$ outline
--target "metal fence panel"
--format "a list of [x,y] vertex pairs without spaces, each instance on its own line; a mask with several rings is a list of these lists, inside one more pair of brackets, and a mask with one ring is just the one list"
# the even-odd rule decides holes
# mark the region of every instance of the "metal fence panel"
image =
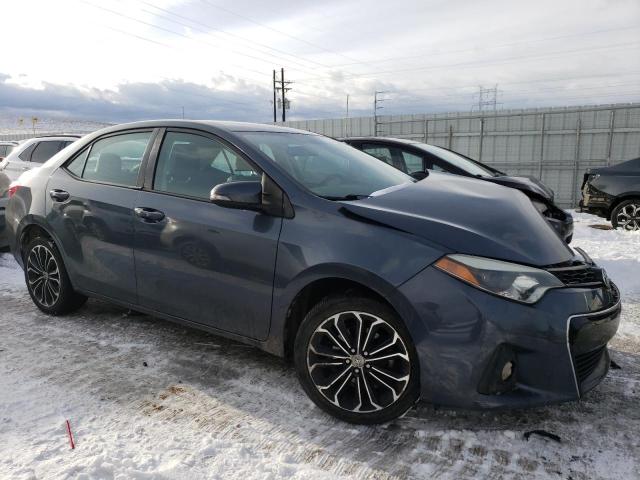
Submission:
[[315,121],[289,121],[286,125],[336,137],[370,135],[377,131],[378,135],[414,139],[454,150],[514,175],[524,175],[539,178],[555,191],[558,204],[564,207],[574,207],[580,198],[580,189],[584,172],[589,168],[617,163],[640,155],[640,103],[593,106],[526,109],[489,112],[404,115],[338,119],[326,123]]

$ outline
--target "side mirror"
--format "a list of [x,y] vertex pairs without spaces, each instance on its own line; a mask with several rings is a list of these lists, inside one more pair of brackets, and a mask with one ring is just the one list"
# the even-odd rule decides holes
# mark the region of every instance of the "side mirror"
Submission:
[[225,183],[215,186],[210,193],[210,201],[215,204],[223,207],[240,209],[255,210],[261,210],[262,206],[262,185],[260,181],[239,181],[237,182]]
[[415,171],[410,174],[410,176],[419,181],[424,179],[424,178],[428,177],[429,174],[428,171]]

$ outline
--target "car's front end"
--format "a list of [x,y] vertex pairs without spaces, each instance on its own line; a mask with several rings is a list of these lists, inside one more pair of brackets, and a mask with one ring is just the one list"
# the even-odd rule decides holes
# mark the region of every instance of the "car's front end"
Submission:
[[[411,299],[424,323],[424,335],[415,342],[422,361],[421,366],[422,397],[435,404],[472,408],[516,408],[537,406],[579,399],[603,379],[609,368],[608,342],[617,331],[621,309],[619,292],[602,269],[578,258],[571,262],[539,269],[558,281],[533,303],[504,297],[504,293],[484,289],[437,266],[430,267],[401,287],[403,294]],[[440,285],[439,289],[425,289],[425,285]],[[433,309],[433,305],[448,305],[448,308]],[[523,266],[521,275],[527,275],[528,267]]]
[[[410,329],[420,361],[421,397],[434,404],[470,408],[521,408],[575,400],[599,383],[607,373],[609,362],[607,343],[617,331],[621,307],[619,292],[603,270],[584,253],[572,249],[557,236],[524,194],[466,178],[432,173],[426,180],[385,195],[355,202],[345,208],[362,217],[423,238],[443,247],[441,257],[397,288],[408,304]],[[519,218],[521,223],[501,222],[503,218]],[[430,198],[429,202],[416,202],[420,198]]]

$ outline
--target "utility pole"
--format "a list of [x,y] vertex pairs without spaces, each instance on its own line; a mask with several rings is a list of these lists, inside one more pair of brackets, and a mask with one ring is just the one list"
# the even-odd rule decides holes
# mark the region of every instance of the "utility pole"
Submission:
[[281,83],[282,89],[281,87],[282,99],[282,122],[284,123],[286,120],[286,99],[285,95],[286,93],[284,75],[284,68],[281,68]]
[[379,95],[390,93],[386,91],[375,91],[374,94],[374,136],[378,136],[378,110],[385,108],[379,104],[389,99],[384,98],[379,98]]
[[185,117],[184,106],[181,107],[182,111],[182,119],[186,118]]
[[343,123],[344,125],[343,136],[348,137],[349,135],[349,94],[347,94],[346,97],[346,117],[344,122]]
[[498,103],[497,99],[499,91],[497,84],[492,88],[485,88],[481,85],[477,94],[478,96],[478,100],[477,104],[472,105],[472,112],[475,106],[478,108],[478,111],[489,110],[496,111]]
[[[290,91],[292,88],[287,86],[294,82],[284,80],[284,68],[281,68],[281,73],[279,81],[276,77],[276,70],[273,71],[273,93],[274,115],[274,124],[277,120],[277,109],[278,103],[281,103],[282,113],[282,122],[286,122],[286,110],[290,108],[290,101],[286,99],[286,92]],[[281,99],[277,99],[277,94],[279,90],[281,93]]]
[[276,99],[277,101],[276,95],[277,97],[276,88],[276,71],[274,68],[273,73],[273,123],[277,123],[277,106]]

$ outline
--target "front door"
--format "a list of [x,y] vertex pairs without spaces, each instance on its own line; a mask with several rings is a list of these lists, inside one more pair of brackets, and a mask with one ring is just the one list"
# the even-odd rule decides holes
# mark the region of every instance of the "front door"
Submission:
[[86,148],[50,177],[47,188],[48,220],[59,237],[61,247],[65,256],[65,264],[76,287],[114,299],[130,303],[137,303],[133,250],[134,230],[134,208],[141,184],[140,172],[142,160],[152,135],[152,131],[140,131],[102,138]]
[[251,338],[264,339],[268,335],[277,245],[282,219],[258,212],[220,207],[209,202],[210,191],[217,184],[236,181],[261,179],[262,173],[232,148],[214,137],[194,132],[168,131],[165,135],[159,152],[152,184],[139,194],[136,207],[135,236],[135,261],[140,305],[154,310]]

